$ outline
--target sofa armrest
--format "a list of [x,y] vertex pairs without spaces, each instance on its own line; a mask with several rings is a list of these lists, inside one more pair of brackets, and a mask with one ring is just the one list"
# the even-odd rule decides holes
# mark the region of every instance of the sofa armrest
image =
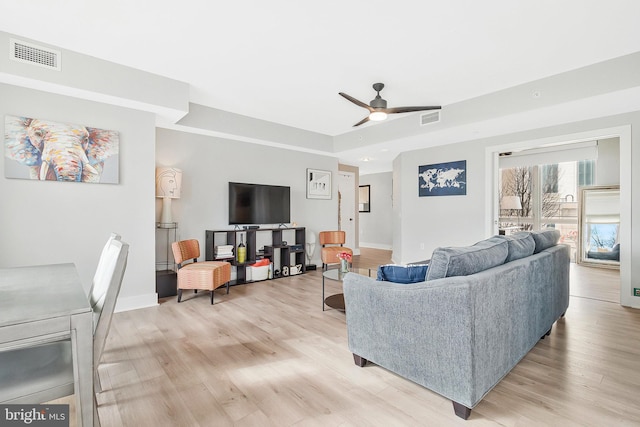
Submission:
[[351,273],[344,278],[344,288],[349,348],[351,352],[428,388],[446,397],[471,408],[476,404],[472,383],[473,367],[472,361],[473,355],[473,303],[469,285],[461,278],[451,278],[411,284],[397,284],[389,282],[380,282],[364,276]]

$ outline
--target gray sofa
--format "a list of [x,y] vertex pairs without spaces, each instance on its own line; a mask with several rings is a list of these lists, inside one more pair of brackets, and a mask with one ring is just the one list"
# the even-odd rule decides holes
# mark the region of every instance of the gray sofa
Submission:
[[378,281],[368,277],[351,273],[344,278],[344,290],[349,348],[357,365],[364,366],[369,361],[378,365],[452,400],[455,414],[467,420],[471,410],[540,340],[550,333],[553,323],[567,311],[569,300],[569,247],[557,244],[559,232],[553,229],[541,232],[524,232],[511,236],[496,236],[465,248],[437,248],[433,253],[424,282],[408,284]]

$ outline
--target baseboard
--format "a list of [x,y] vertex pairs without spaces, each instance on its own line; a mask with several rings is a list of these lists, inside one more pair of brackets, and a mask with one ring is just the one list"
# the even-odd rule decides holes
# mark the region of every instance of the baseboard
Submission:
[[363,247],[375,249],[392,250],[392,246],[383,244],[374,243],[370,243],[360,242],[360,247]]
[[130,297],[119,297],[116,303],[115,312],[120,312],[133,310],[137,309],[150,307],[158,305],[158,295],[154,292],[155,293],[141,295]]

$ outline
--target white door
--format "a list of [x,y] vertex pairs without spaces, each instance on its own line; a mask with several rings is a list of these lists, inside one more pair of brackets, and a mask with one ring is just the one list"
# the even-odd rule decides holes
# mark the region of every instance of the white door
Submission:
[[339,171],[338,176],[339,204],[339,229],[345,231],[346,237],[345,246],[350,248],[356,252],[355,247],[355,210],[356,206],[355,193],[355,174],[351,172],[347,172]]

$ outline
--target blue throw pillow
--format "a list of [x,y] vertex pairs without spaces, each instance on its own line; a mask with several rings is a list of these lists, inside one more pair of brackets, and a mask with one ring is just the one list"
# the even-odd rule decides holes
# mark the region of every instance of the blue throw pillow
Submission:
[[377,276],[377,281],[389,281],[391,282],[405,284],[421,282],[425,281],[428,268],[428,265],[424,264],[420,265],[396,265],[390,264],[388,265],[382,265],[378,267]]

